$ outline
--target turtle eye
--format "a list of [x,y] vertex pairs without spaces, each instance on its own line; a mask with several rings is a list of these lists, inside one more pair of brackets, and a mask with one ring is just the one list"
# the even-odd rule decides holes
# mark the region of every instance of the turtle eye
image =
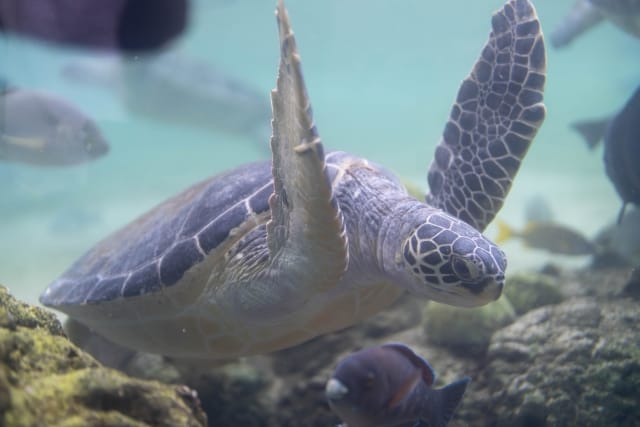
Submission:
[[451,267],[455,275],[464,280],[470,281],[479,278],[481,272],[478,266],[471,260],[458,256],[453,255],[451,261]]

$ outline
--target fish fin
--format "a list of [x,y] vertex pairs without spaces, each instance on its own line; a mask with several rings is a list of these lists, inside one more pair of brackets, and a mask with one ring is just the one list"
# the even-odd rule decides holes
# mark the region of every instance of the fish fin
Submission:
[[566,46],[577,37],[604,20],[604,16],[600,11],[600,9],[587,0],[577,0],[572,7],[570,12],[562,19],[558,27],[554,29],[550,35],[551,45],[556,48],[560,48]]
[[392,349],[398,352],[408,359],[409,361],[421,371],[421,376],[427,385],[432,386],[435,381],[435,372],[427,360],[416,353],[409,347],[402,343],[394,343],[392,342],[381,345],[384,347]]
[[470,377],[465,377],[442,388],[443,389],[436,390],[440,396],[441,408],[438,414],[438,419],[433,423],[433,427],[444,427],[448,424],[461,400],[471,379]]
[[620,210],[618,215],[616,224],[619,225],[621,224],[624,217],[625,211],[628,204],[628,202],[624,201],[622,206]]
[[392,409],[404,401],[407,396],[411,393],[422,378],[419,369],[415,374],[409,377],[395,392],[391,398],[386,405],[388,409]]
[[496,220],[496,225],[498,229],[497,235],[493,241],[498,245],[499,245],[509,240],[515,236],[514,230],[505,222],[499,219]]
[[17,146],[24,148],[35,150],[42,150],[46,147],[46,142],[43,138],[39,138],[19,137],[7,135],[2,135],[2,139],[5,143],[5,144]]
[[608,116],[607,118],[588,120],[571,123],[571,127],[583,137],[589,149],[592,150],[597,147],[601,140],[603,139],[611,119]]

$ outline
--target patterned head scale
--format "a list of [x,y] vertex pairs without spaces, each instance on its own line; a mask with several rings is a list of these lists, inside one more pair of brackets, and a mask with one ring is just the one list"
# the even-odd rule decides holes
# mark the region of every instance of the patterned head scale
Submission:
[[478,231],[464,222],[437,211],[428,217],[424,224],[420,225],[403,245],[403,258],[406,266],[417,279],[414,283],[412,292],[442,303],[467,306],[476,306],[485,304],[498,298],[503,288],[506,259],[503,252],[495,245],[482,236]]

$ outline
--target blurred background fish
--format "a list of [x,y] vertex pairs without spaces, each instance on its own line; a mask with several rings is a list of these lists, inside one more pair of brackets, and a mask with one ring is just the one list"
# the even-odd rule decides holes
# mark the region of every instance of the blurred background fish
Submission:
[[572,125],[585,139],[590,148],[596,147],[600,140],[604,140],[604,161],[606,173],[623,202],[618,218],[618,223],[622,220],[627,204],[640,205],[640,87],[638,87],[621,111],[610,119],[600,119],[577,122]]
[[183,33],[188,24],[189,4],[188,0],[58,0],[0,0],[0,30],[7,32],[14,32],[24,36],[48,42],[85,48],[122,51],[127,52],[141,52],[159,49],[167,44]]
[[75,82],[99,85],[116,91],[129,112],[154,120],[187,126],[207,131],[224,132],[243,136],[257,143],[262,149],[266,150],[271,132],[270,121],[271,109],[268,95],[226,74],[207,62],[175,51],[167,51],[162,53],[127,57],[100,57],[68,64],[63,71],[64,77]]
[[551,45],[557,48],[565,47],[578,37],[603,21],[607,20],[615,25],[622,30],[630,34],[640,38],[640,1],[634,0],[576,0],[568,13],[550,35]]
[[599,246],[603,248],[603,252],[612,253],[618,256],[624,261],[626,265],[640,265],[640,209],[634,206],[628,208],[621,222],[609,224],[598,232],[594,240]]
[[326,396],[333,412],[337,415],[350,427],[401,426],[427,425],[435,427],[443,427],[447,425],[462,398],[470,379],[466,377],[439,389],[433,389],[435,374],[428,362],[404,344],[393,343],[364,349],[348,355],[339,362],[331,378],[326,384]]
[[551,253],[567,255],[594,255],[599,248],[580,232],[569,227],[553,221],[553,213],[546,200],[539,196],[535,196],[526,204],[525,211],[526,222],[522,230],[516,230],[500,219],[495,220],[498,230],[495,240],[495,244],[501,244],[511,239],[516,238],[520,239],[527,247],[544,250]]
[[494,242],[499,245],[510,239],[515,238],[520,238],[527,247],[545,250],[552,253],[567,255],[592,255],[596,253],[597,247],[579,232],[564,225],[551,223],[529,222],[520,230],[516,230],[511,227],[502,221],[498,220],[497,224],[498,228],[498,234]]
[[92,119],[77,108],[52,93],[20,88],[7,88],[0,96],[0,161],[17,162],[41,166],[62,166],[73,165],[89,161],[104,155],[109,151],[109,145]]

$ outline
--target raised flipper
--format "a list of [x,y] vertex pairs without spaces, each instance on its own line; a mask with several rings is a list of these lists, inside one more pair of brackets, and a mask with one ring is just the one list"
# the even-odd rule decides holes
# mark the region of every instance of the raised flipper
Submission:
[[311,109],[302,74],[300,59],[283,2],[279,0],[277,9],[281,54],[276,90],[272,90],[273,132],[271,143],[273,162],[274,192],[269,201],[272,217],[267,226],[268,247],[272,266],[276,272],[285,271],[285,277],[297,286],[306,286],[303,295],[310,294],[309,287],[320,292],[335,285],[347,267],[348,260],[347,241],[341,213],[332,195],[331,184],[325,170],[324,149],[313,121]]
[[462,83],[428,174],[430,192],[426,197],[427,203],[463,220],[481,231],[490,223],[501,207],[522,160],[546,115],[543,98],[546,68],[545,48],[539,20],[531,3],[526,0],[511,0],[500,10],[493,15],[491,33],[479,59],[470,74]]
[[591,0],[577,0],[573,5],[569,13],[564,17],[559,25],[555,28],[550,37],[551,45],[556,48],[560,48],[566,46],[577,37],[590,29],[597,24],[604,20],[604,16],[598,8],[592,4]]

